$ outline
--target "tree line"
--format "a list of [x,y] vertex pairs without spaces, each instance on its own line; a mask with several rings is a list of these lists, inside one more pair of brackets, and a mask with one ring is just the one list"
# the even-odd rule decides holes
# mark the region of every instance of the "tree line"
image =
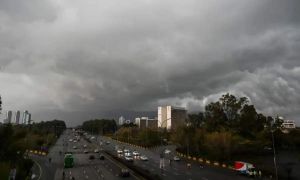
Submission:
[[30,175],[30,171],[33,164],[33,162],[27,157],[26,150],[32,149],[39,150],[48,150],[51,145],[55,143],[57,139],[66,127],[64,121],[58,120],[36,123],[29,125],[18,125],[6,124],[0,125],[0,179],[8,179],[8,174],[11,169],[16,169],[17,171],[16,179],[25,179]]

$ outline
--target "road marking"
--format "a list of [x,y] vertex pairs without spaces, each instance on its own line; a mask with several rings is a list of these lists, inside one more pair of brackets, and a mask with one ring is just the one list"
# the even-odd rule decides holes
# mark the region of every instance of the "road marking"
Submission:
[[36,161],[32,159],[37,165],[38,166],[40,170],[40,174],[38,178],[38,180],[40,180],[42,173],[42,169],[39,163]]

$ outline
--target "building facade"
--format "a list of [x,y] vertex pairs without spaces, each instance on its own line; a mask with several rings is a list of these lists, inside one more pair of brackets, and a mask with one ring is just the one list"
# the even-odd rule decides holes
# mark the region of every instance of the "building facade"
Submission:
[[118,125],[122,126],[120,125],[123,125],[125,123],[125,119],[122,115],[120,118],[119,116]]
[[20,123],[20,115],[21,115],[20,111],[16,111],[15,114],[15,123],[18,124]]
[[152,129],[157,128],[157,122],[158,122],[156,118],[152,119],[151,119],[147,117],[137,117],[139,118],[135,118],[135,124],[140,128],[150,128]]
[[162,128],[166,128],[168,130],[174,129],[178,127],[179,126],[185,125],[187,116],[187,111],[186,109],[181,107],[167,106],[161,106],[159,107],[158,108],[158,127]]
[[295,129],[296,127],[296,125],[294,121],[292,120],[284,120],[282,124],[282,128],[287,129]]
[[7,110],[6,116],[5,123],[12,123],[12,112],[10,109],[8,112]]

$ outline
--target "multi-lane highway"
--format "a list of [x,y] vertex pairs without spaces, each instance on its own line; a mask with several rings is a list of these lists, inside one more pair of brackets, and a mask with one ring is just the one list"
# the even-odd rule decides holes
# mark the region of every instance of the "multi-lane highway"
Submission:
[[[105,142],[109,141],[109,144],[103,143],[102,147],[107,150],[108,150],[117,154],[116,150],[116,146],[119,148],[123,149],[125,148],[130,150],[131,152],[135,150],[141,154],[147,156],[149,160],[147,161],[143,161],[135,159],[133,163],[137,166],[141,167],[149,171],[154,174],[158,174],[164,179],[204,179],[202,180],[211,179],[249,179],[241,176],[238,176],[233,172],[229,170],[220,168],[216,168],[207,166],[202,166],[198,163],[188,162],[184,160],[176,161],[171,161],[171,165],[168,160],[173,158],[175,155],[175,146],[163,146],[159,148],[153,149],[148,149],[140,148],[113,140],[107,137],[99,136],[97,140],[93,141],[94,143]],[[161,171],[160,164],[160,154],[166,149],[171,150],[171,154],[165,155],[164,162],[164,167]],[[191,163],[191,167],[187,169],[187,163]]]
[[[51,158],[51,163],[45,162],[49,164],[56,165],[56,170],[54,174],[54,178],[48,177],[50,178],[44,177],[40,179],[52,179],[59,180],[63,179],[63,174],[65,174],[65,179],[71,179],[82,180],[86,179],[93,180],[107,179],[112,180],[117,179],[121,179],[120,175],[121,169],[127,168],[126,167],[104,154],[105,157],[103,161],[99,159],[101,153],[94,153],[95,148],[95,144],[88,142],[82,138],[78,141],[74,143],[75,137],[74,131],[67,130],[58,140],[51,150],[47,157],[47,159]],[[64,152],[69,152],[73,153],[74,159],[75,164],[73,168],[67,168],[67,169],[63,167],[64,157]],[[140,179],[132,172],[131,175],[128,179]],[[46,166],[42,171],[49,171]],[[90,159],[90,156],[94,156],[96,159]],[[88,150],[88,153],[83,152]],[[72,141],[69,140],[72,139]]]
[[[232,171],[225,169],[206,166],[202,167],[199,163],[191,163],[191,167],[187,169],[187,161],[183,160],[177,161],[172,161],[169,164],[169,159],[172,159],[175,155],[175,146],[161,146],[160,148],[152,149],[145,149],[119,142],[103,136],[98,136],[88,142],[81,136],[79,141],[75,141],[77,133],[70,130],[66,130],[51,149],[47,157],[41,158],[35,157],[35,159],[41,168],[41,179],[46,180],[53,180],[51,179],[59,180],[63,179],[63,173],[66,179],[71,179],[82,180],[86,179],[93,180],[107,179],[112,180],[117,179],[121,179],[120,175],[121,169],[128,169],[125,165],[115,160],[103,151],[107,151],[114,155],[118,155],[116,149],[129,149],[131,153],[135,150],[139,152],[140,154],[148,157],[148,161],[143,161],[138,158],[133,159],[133,165],[139,167],[152,174],[160,176],[163,179],[198,179],[202,180],[215,179],[249,179],[245,177],[238,176]],[[63,165],[65,152],[72,152],[74,157],[75,164],[73,168],[64,169]],[[169,149],[171,153],[164,156],[164,166],[161,170],[161,161],[160,155],[165,149]],[[141,179],[143,178],[129,169],[131,176],[127,179]],[[100,154],[105,156],[104,160],[99,159]],[[99,149],[99,153],[94,152],[95,149]],[[94,156],[96,159],[90,159],[90,156]],[[51,162],[49,162],[49,158],[51,158]]]

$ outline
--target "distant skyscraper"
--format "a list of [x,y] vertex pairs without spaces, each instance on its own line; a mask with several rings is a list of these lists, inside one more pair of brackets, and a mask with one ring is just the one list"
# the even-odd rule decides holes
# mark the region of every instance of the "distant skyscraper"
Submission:
[[125,123],[125,119],[122,115],[119,119],[118,125],[123,125]]
[[31,113],[28,113],[27,118],[27,124],[31,124]]
[[6,120],[7,123],[11,123],[12,121],[12,111],[8,110],[10,111],[7,111]]
[[18,124],[20,123],[20,113],[21,115],[20,111],[16,111],[15,116],[15,123]]
[[27,119],[28,111],[27,110],[23,112],[22,120],[22,124],[26,124],[27,123]]

